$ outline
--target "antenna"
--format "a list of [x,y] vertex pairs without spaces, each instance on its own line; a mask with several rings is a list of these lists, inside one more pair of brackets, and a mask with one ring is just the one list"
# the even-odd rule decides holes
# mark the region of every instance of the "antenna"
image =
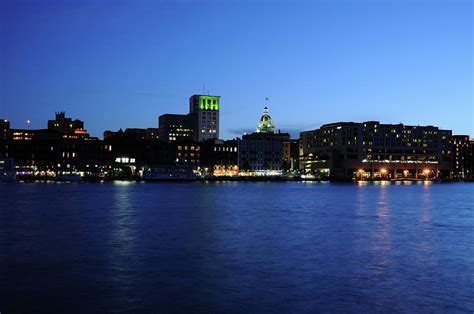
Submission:
[[202,93],[204,96],[206,88],[205,83],[203,83],[203,88]]

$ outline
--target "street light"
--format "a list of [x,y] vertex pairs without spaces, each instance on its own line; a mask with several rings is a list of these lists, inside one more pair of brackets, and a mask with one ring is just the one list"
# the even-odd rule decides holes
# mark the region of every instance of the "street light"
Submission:
[[423,173],[425,177],[425,178],[429,178],[429,175],[431,171],[429,169],[425,169],[424,168]]

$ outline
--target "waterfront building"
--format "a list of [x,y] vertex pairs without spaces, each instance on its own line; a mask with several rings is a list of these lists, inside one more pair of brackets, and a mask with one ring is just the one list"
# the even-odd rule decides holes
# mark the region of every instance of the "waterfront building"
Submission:
[[433,126],[411,126],[400,124],[382,124],[377,121],[368,121],[363,123],[343,122],[322,125],[320,129],[313,130],[300,133],[301,147],[303,158],[312,153],[314,159],[327,161],[320,164],[322,170],[328,171],[331,177],[342,179],[361,178],[384,179],[407,178],[421,179],[441,176],[449,177],[451,164],[451,130],[442,130]]
[[194,141],[183,141],[179,142],[175,141],[170,142],[158,141],[145,141],[143,147],[143,157],[140,159],[139,164],[144,165],[151,168],[157,166],[170,166],[178,164],[181,165],[187,165],[194,169],[199,169],[201,162],[201,144]]
[[111,130],[104,131],[103,136],[106,141],[113,138],[117,138],[127,140],[134,140],[138,141],[145,140],[157,140],[159,136],[157,128],[127,128],[124,132],[121,128],[117,131],[109,131]]
[[201,143],[201,165],[202,173],[217,176],[234,176],[239,174],[238,159],[238,147],[237,140],[209,140]]
[[193,141],[186,141],[188,142],[173,143],[172,148],[177,151],[175,161],[177,163],[185,163],[190,164],[194,169],[200,166],[201,153],[200,148],[200,143]]
[[287,147],[287,155],[290,159],[290,135],[287,133],[276,133],[274,124],[269,114],[269,110],[266,106],[256,128],[256,132],[243,135],[242,139],[238,141],[238,158],[239,168],[241,172],[250,174],[261,175],[282,175],[285,158],[285,147]]
[[159,138],[159,128],[147,128],[146,130],[145,139],[148,140],[158,140]]
[[5,140],[9,138],[10,134],[10,122],[6,119],[1,119],[0,122],[0,140]]
[[159,127],[159,139],[163,141],[186,141],[193,140],[194,136],[194,123],[191,115],[186,114],[165,114],[160,116],[158,121]]
[[101,161],[106,159],[105,155],[111,151],[111,147],[104,147],[101,141],[94,137],[90,137],[85,129],[83,121],[66,118],[63,112],[56,114],[56,119],[48,121],[48,129],[39,129],[35,130],[25,129],[10,129],[7,138],[3,140],[0,146],[0,158],[14,158],[18,169],[22,169],[26,172],[31,173],[38,171],[53,171],[57,173],[75,171],[93,171],[93,168],[98,167]]
[[293,172],[299,170],[299,139],[290,139],[289,143],[285,141],[284,142],[284,170]]
[[467,157],[467,169],[469,169],[469,174],[466,178],[471,180],[474,179],[474,140],[471,139],[469,142],[469,147]]
[[124,132],[123,133],[123,137],[130,139],[139,140],[145,140],[147,132],[147,129],[141,128],[126,128]]
[[2,129],[3,138],[16,141],[29,141],[35,139],[57,139],[61,138],[76,139],[81,139],[90,138],[89,133],[84,128],[84,123],[80,120],[73,120],[70,118],[66,118],[64,112],[56,113],[56,119],[48,121],[48,129],[37,129],[33,130],[29,129],[11,129],[8,120],[3,120]]
[[63,134],[63,138],[72,138],[89,137],[88,131],[84,129],[84,122],[78,119],[74,120],[65,116],[65,111],[57,112],[54,120],[48,120],[48,130],[52,131],[56,131],[61,134]]
[[471,177],[471,171],[469,163],[471,158],[470,157],[470,143],[469,136],[465,135],[453,135],[452,138],[452,174],[453,178],[459,179],[463,179]]
[[27,171],[36,171],[40,170],[60,172],[73,171],[92,171],[100,165],[102,161],[107,159],[106,155],[110,152],[111,148],[104,146],[103,143],[96,138],[91,137],[87,138],[64,138],[60,135],[52,133],[40,132],[45,130],[29,131],[35,135],[30,137],[29,132],[12,132],[15,133],[22,133],[24,136],[16,136],[3,142],[0,146],[0,157],[13,157],[18,167],[22,169],[30,169]]
[[299,163],[298,168],[303,179],[304,178],[316,178],[326,180],[329,178],[328,157],[324,155],[316,155],[312,153],[307,154],[299,156]]
[[194,140],[198,142],[213,139],[219,139],[219,123],[220,101],[220,96],[200,95],[192,95],[189,100],[190,115],[193,122],[194,136]]
[[104,138],[103,142],[105,146],[111,149],[108,155],[108,159],[103,162],[107,164],[112,165],[118,169],[124,169],[128,166],[132,166],[141,165],[144,159],[144,151],[147,129],[131,128],[127,128],[124,132],[121,128],[117,131],[104,131]]

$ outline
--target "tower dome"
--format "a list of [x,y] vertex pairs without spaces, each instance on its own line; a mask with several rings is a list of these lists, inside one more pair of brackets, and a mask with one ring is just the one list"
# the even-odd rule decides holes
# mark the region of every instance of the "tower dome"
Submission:
[[261,133],[275,133],[275,127],[269,114],[269,111],[267,106],[265,106],[263,112],[263,114],[260,119],[257,127],[256,132]]

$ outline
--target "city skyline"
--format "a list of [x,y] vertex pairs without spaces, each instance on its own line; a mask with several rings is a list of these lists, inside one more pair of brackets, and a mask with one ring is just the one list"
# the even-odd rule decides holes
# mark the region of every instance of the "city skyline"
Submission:
[[474,217],[474,0],[1,0],[0,5],[0,264],[0,313],[93,313],[97,312],[166,313],[296,313],[473,312]]
[[[91,135],[101,137],[104,130],[157,127],[157,117],[166,113],[186,113],[189,94],[221,95],[221,138],[233,138],[253,129],[268,97],[272,117],[278,129],[290,132],[294,138],[300,132],[338,121],[377,121],[410,125],[433,125],[453,130],[453,134],[474,135],[472,103],[472,3],[468,1],[452,1],[405,1],[399,6],[393,1],[378,3],[372,1],[300,2],[296,5],[285,2],[271,3],[236,3],[140,2],[133,7],[125,2],[104,3],[84,2],[78,3],[50,2],[46,4],[2,2],[0,101],[0,114],[18,128],[26,127],[26,120],[31,120],[31,129],[45,128],[54,111],[65,111],[71,116],[84,120]],[[195,27],[193,20],[197,17],[207,22]]]

